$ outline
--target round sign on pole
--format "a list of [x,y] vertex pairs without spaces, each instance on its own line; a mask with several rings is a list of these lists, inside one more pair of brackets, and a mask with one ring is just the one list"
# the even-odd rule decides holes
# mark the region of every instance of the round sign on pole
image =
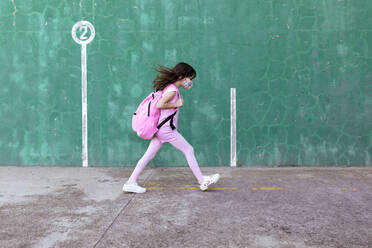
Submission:
[[[90,22],[86,21],[79,21],[73,26],[72,31],[72,37],[76,43],[80,44],[81,45],[85,45],[89,43],[93,40],[95,35],[95,31],[94,27]],[[78,28],[79,28],[80,31],[82,31],[82,33],[78,38],[76,33]],[[88,28],[90,32],[90,36],[88,37],[86,37],[86,36],[88,32]]]

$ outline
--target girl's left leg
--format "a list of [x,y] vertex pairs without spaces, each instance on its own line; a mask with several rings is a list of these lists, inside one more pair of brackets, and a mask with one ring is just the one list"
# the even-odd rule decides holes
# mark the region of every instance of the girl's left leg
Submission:
[[176,148],[184,153],[186,157],[188,164],[199,183],[200,184],[202,184],[204,179],[194,154],[194,150],[192,146],[187,142],[181,134],[178,134],[176,140],[169,142],[171,144]]
[[154,137],[151,141],[147,150],[143,156],[138,162],[132,174],[127,182],[129,184],[135,183],[140,174],[149,162],[154,158],[158,151],[162,146],[162,142],[156,137]]

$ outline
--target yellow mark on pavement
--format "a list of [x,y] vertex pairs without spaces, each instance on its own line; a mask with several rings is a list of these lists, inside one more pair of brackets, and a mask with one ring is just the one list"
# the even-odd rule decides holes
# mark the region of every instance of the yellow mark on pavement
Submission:
[[238,189],[234,187],[217,187],[215,188],[209,188],[206,190],[233,190],[234,191]]
[[168,189],[166,187],[146,187],[147,190],[161,190]]
[[55,190],[61,190],[66,188],[64,187],[60,187],[56,186],[58,187],[50,187]]
[[[198,187],[159,187],[153,186],[151,187],[146,187],[147,190],[200,190],[200,188]],[[217,187],[213,188],[209,188],[206,190],[237,190],[237,188],[231,187]]]
[[278,187],[255,187],[251,189],[255,191],[258,190],[268,191],[279,190],[284,190],[284,188]]
[[343,187],[342,190],[347,191],[359,191],[359,189],[357,188],[349,188]]
[[39,186],[30,186],[27,188],[31,190],[34,189],[40,189],[43,187]]

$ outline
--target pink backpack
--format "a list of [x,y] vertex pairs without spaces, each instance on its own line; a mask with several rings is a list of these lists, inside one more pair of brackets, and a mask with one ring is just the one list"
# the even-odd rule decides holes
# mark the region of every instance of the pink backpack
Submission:
[[137,109],[132,118],[132,129],[136,132],[138,136],[144,139],[151,139],[155,134],[166,122],[170,120],[171,122],[170,124],[172,129],[175,129],[173,122],[173,118],[178,110],[173,114],[168,117],[158,125],[158,123],[160,116],[160,110],[156,106],[158,102],[162,97],[162,91],[155,91],[148,95],[140,104]]

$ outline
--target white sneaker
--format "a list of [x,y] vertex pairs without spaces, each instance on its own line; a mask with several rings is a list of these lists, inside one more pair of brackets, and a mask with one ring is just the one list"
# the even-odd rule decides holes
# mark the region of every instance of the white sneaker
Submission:
[[200,188],[203,192],[204,191],[211,185],[214,184],[219,180],[220,176],[218,173],[210,176],[204,176],[204,178],[203,182],[200,186]]
[[133,183],[131,184],[124,184],[124,185],[122,189],[124,192],[137,193],[144,193],[146,192],[146,188],[140,187],[137,183]]

